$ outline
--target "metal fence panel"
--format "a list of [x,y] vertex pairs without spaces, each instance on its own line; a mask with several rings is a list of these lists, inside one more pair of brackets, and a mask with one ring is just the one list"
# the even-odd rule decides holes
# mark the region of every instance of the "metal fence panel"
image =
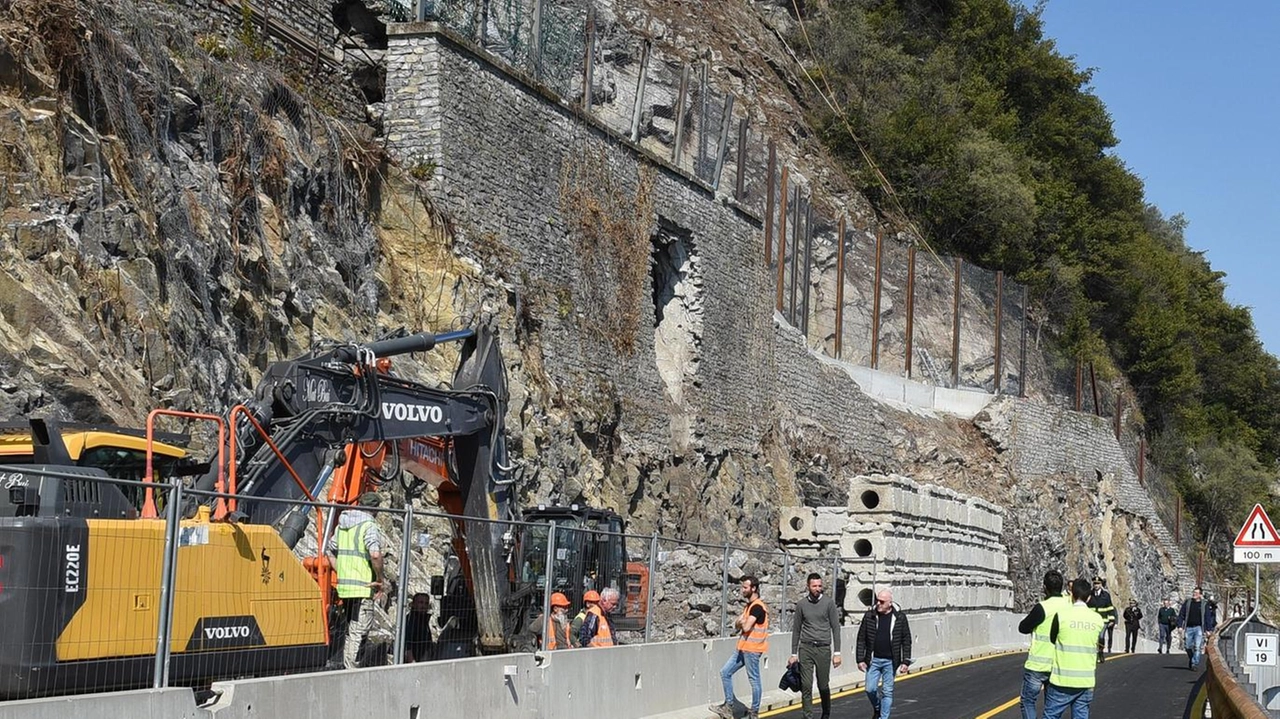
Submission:
[[586,28],[588,4],[583,0],[544,0],[540,39],[541,59],[537,76],[549,87],[562,97],[574,101],[581,101],[583,97],[583,81],[586,46]]
[[[744,170],[744,190],[742,203],[748,210],[760,216],[765,215],[769,168],[768,161],[768,137],[749,129]],[[775,169],[775,184],[777,179]]]
[[479,21],[480,0],[423,0],[423,11],[426,17],[439,21],[467,38],[474,38]]
[[887,235],[882,242],[878,362],[879,370],[905,376],[906,298],[909,246]]
[[837,284],[840,278],[836,275],[837,265],[836,257],[838,224],[819,208],[812,213],[813,256],[810,260],[813,264],[810,287],[808,335],[810,346],[821,348],[828,356],[835,357],[836,310]]
[[994,313],[996,289],[995,273],[968,263],[963,263],[961,279],[959,377],[958,386],[976,388],[989,392],[994,391]]
[[1006,278],[1003,284],[1000,333],[1001,341],[1001,392],[1013,396],[1021,396],[1024,381],[1023,370],[1025,365],[1024,358],[1023,332],[1026,327],[1026,311],[1023,303],[1024,295],[1023,286]]
[[803,228],[803,210],[804,198],[803,189],[798,183],[790,182],[786,189],[785,208],[779,207],[779,223],[775,229],[775,241],[780,243],[778,256],[781,263],[776,273],[781,299],[777,305],[784,318],[794,326],[799,325],[795,320],[798,303],[798,279],[800,264],[803,254],[803,242],[801,232]]
[[848,362],[870,367],[873,299],[874,295],[875,233],[846,225],[845,275],[842,347],[842,358]]
[[1063,407],[1074,408],[1077,389],[1077,361],[1075,356],[1066,352],[1062,346],[1060,339],[1047,328],[1033,326],[1030,330],[1029,353],[1043,358],[1043,375],[1040,382],[1035,382],[1034,386],[1046,387],[1044,400],[1050,404]]
[[912,375],[915,380],[943,387],[950,386],[951,369],[953,361],[952,332],[954,317],[954,263],[950,257],[941,257],[923,249],[917,252],[914,291],[915,320],[913,324],[913,360]]
[[515,67],[528,69],[531,65],[532,35],[534,24],[534,4],[528,0],[485,0],[480,14],[483,30],[480,34],[481,45],[487,50],[505,59]]
[[[167,523],[164,519],[98,520],[90,528],[82,519],[22,517],[0,517],[0,545],[5,547],[3,555],[4,628],[0,633],[0,654],[9,662],[2,683],[3,699],[151,686],[159,632],[160,580]],[[94,478],[65,478],[66,490],[90,497],[115,490],[118,484]],[[23,472],[29,487],[46,494],[44,482],[65,481],[51,474],[36,482],[37,472]],[[165,486],[157,486],[155,498],[162,511],[168,505]],[[55,664],[63,662],[83,662],[84,668],[71,674]]]
[[[645,92],[642,102],[638,138],[639,145],[660,157],[669,160],[674,157],[680,110],[680,89],[684,68],[683,64],[656,54],[649,59],[646,73]],[[631,118],[627,117],[628,131]]]
[[[646,98],[650,96],[649,84],[653,82],[656,63],[650,58],[645,58],[646,48],[642,39],[628,32],[622,24],[617,22],[607,23],[598,18],[594,44],[592,114],[620,136],[631,138],[642,74],[644,79]],[[638,120],[642,129],[652,121],[652,114],[663,109],[651,107],[645,98],[639,98],[641,112]]]
[[663,538],[659,541],[656,577],[649,578],[654,582],[654,603],[650,609],[654,624],[651,629],[651,637],[657,641],[689,639],[722,636],[722,601],[727,597],[726,568],[723,551]]
[[708,82],[704,86],[704,91],[699,98],[699,113],[701,117],[701,129],[696,146],[697,154],[694,169],[696,178],[709,185],[714,185],[717,178],[717,167],[726,137],[725,127],[727,94]]
[[726,118],[727,133],[723,137],[724,148],[720,162],[721,171],[718,176],[718,189],[721,194],[737,199],[737,182],[740,148],[745,152],[745,143],[742,134],[742,119],[739,115],[739,109],[735,103],[731,115]]

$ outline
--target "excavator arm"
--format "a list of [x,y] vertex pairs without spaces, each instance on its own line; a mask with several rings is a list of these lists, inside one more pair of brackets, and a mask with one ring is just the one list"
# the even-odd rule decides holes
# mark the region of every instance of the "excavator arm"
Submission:
[[[347,472],[345,501],[352,501],[364,489],[365,470],[385,466],[403,441],[437,438],[446,440],[449,480],[460,494],[463,532],[482,649],[493,651],[504,649],[503,606],[508,590],[501,526],[485,520],[509,519],[507,460],[503,422],[507,401],[505,372],[496,336],[486,328],[437,335],[422,333],[361,345],[336,345],[297,359],[271,364],[243,412],[232,413],[236,437],[234,490],[240,515],[251,522],[274,525],[290,548],[306,533],[310,515],[307,505],[254,501],[262,497],[297,500],[315,499],[334,472]],[[388,357],[429,349],[446,341],[462,341],[461,360],[451,389],[434,388],[389,375]],[[198,482],[200,488],[215,489],[217,473],[211,472]]]

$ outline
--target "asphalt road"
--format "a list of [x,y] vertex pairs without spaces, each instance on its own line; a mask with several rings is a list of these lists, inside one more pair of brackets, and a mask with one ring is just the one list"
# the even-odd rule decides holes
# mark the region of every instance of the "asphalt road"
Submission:
[[[1025,652],[976,660],[899,676],[895,685],[895,695],[891,719],[1017,719],[1021,716],[1018,702]],[[1199,671],[1188,670],[1185,654],[1114,655],[1098,667],[1097,684],[1090,714],[1091,719],[1181,719],[1194,685],[1203,672],[1203,660]],[[872,707],[861,688],[837,695],[832,704],[832,719],[870,719]],[[799,718],[799,709],[797,705],[761,715]]]

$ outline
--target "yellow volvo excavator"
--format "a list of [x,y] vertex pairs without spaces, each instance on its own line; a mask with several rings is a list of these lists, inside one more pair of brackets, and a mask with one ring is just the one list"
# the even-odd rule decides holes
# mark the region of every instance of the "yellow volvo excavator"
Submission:
[[[473,614],[474,645],[483,653],[527,647],[522,631],[541,606],[547,580],[519,576],[510,539],[503,526],[482,520],[513,519],[502,421],[506,406],[505,376],[496,337],[483,330],[401,336],[362,345],[334,344],[268,368],[253,397],[223,417],[201,416],[225,428],[221,461],[197,462],[189,456],[187,436],[32,419],[0,426],[0,699],[149,686],[153,682],[164,600],[173,606],[165,676],[170,684],[197,685],[224,678],[321,669],[334,651],[330,622],[333,578],[324,556],[299,557],[294,548],[308,532],[322,544],[335,519],[304,504],[330,486],[329,500],[346,505],[371,485],[396,476],[412,491],[432,483],[447,510],[457,516],[455,546],[464,563],[466,603]],[[582,526],[602,530],[589,554],[609,559],[599,567],[599,586],[616,585],[626,594],[643,595],[622,544],[618,515],[593,510],[579,512]],[[442,341],[462,341],[461,360],[450,390],[429,387],[392,376],[387,358],[430,348]],[[166,599],[161,590],[166,547],[166,512],[182,516],[176,543],[172,592]],[[233,499],[204,496],[170,506],[157,484],[175,482],[192,489],[230,493]],[[537,556],[546,532],[519,541],[521,557]]]

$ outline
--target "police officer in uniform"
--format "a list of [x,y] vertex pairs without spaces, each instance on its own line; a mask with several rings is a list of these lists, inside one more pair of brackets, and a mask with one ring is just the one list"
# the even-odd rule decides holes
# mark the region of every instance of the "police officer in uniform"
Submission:
[[1110,654],[1117,616],[1111,595],[1106,588],[1106,580],[1100,577],[1096,577],[1093,581],[1093,592],[1087,603],[1092,608],[1102,617],[1104,624],[1103,630],[1099,634],[1097,644],[1097,662],[1102,663],[1105,659],[1105,654]]

